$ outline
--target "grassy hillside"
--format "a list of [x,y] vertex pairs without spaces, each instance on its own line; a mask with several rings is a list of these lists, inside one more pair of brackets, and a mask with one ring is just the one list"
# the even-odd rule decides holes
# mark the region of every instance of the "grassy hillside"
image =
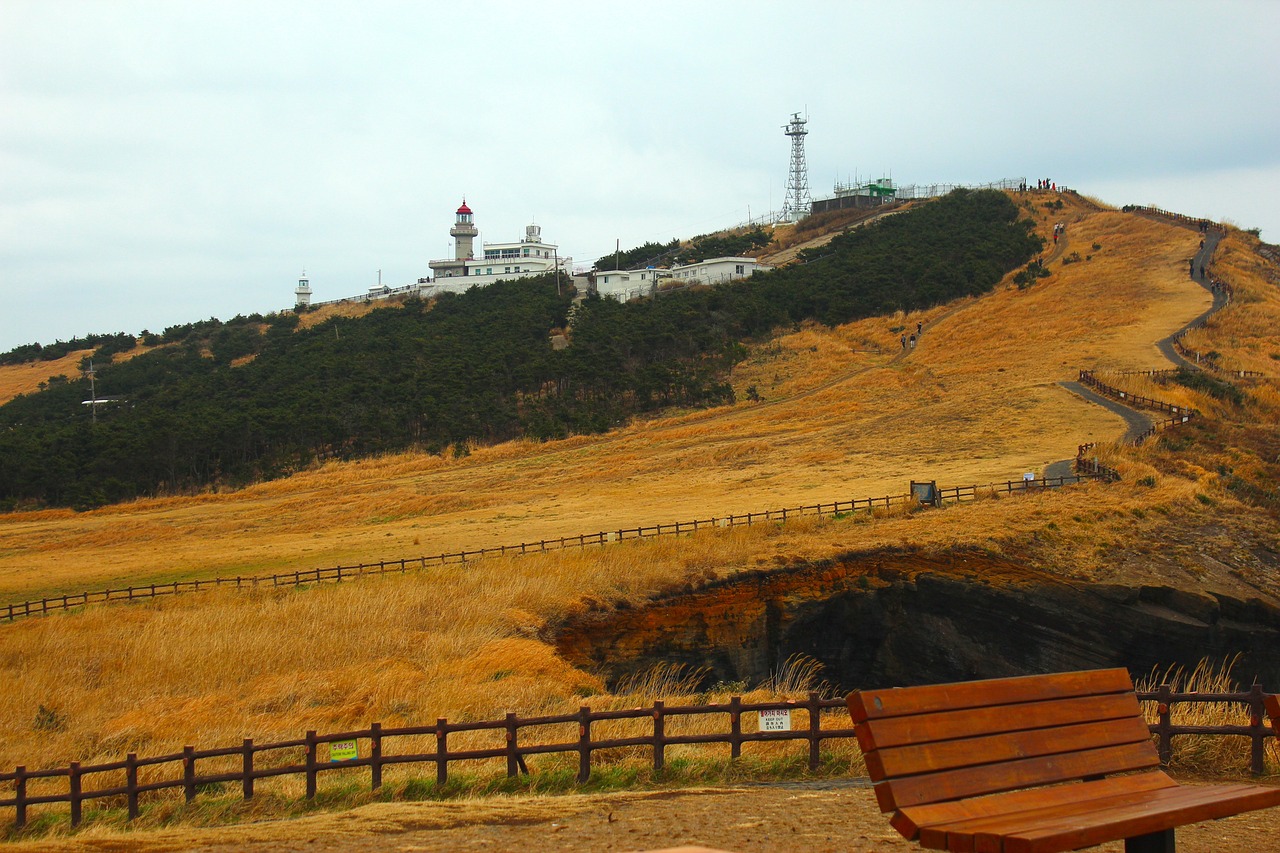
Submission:
[[547,333],[566,326],[571,298],[550,276],[506,282],[359,317],[333,317],[319,326],[299,330],[297,315],[202,322],[169,329],[155,341],[173,345],[98,371],[102,393],[124,398],[91,416],[83,407],[83,382],[60,383],[0,406],[0,507],[37,503],[85,508],[145,495],[248,483],[289,474],[317,458],[352,458],[407,448],[463,453],[468,442],[492,443],[521,436],[540,439],[599,432],[639,414],[675,406],[707,406],[730,399],[723,377],[744,352],[742,342],[772,333],[780,325],[813,320],[832,325],[894,309],[918,309],[986,291],[1042,247],[1015,205],[1001,193],[958,191],[919,210],[835,239],[821,258],[730,286],[703,288],[627,304],[592,297],[575,308],[569,349],[553,350]]
[[[1048,265],[1052,275],[1023,290],[1007,279],[991,293],[917,312],[897,313],[830,327],[809,322],[751,347],[730,375],[737,402],[708,410],[675,411],[610,432],[541,443],[513,440],[457,457],[408,453],[318,466],[291,477],[229,493],[145,500],[83,513],[49,510],[0,516],[0,601],[105,583],[284,569],[415,554],[848,497],[902,492],[912,477],[950,484],[1010,478],[1074,456],[1081,441],[1110,442],[1124,431],[1122,419],[1060,388],[1079,368],[1140,369],[1166,366],[1154,344],[1203,311],[1211,300],[1184,272],[1199,238],[1194,232],[1071,201],[1051,214],[1029,193],[1040,234],[1065,219],[1071,248],[1092,260]],[[1099,453],[1125,480],[915,514],[759,527],[510,560],[492,560],[416,575],[314,589],[204,594],[125,607],[103,607],[0,626],[0,723],[10,735],[0,746],[0,766],[114,758],[129,750],[156,754],[189,743],[231,743],[380,720],[416,722],[609,701],[597,674],[575,670],[554,654],[543,629],[576,609],[629,604],[754,568],[782,566],[883,546],[913,545],[926,552],[967,544],[1015,557],[1033,568],[1101,581],[1168,583],[1276,599],[1277,512],[1255,488],[1273,478],[1280,404],[1270,383],[1254,381],[1237,404],[1187,387],[1175,391],[1212,418],[1138,450],[1104,446]],[[1280,303],[1270,268],[1256,264],[1247,235],[1230,233],[1218,264],[1238,287],[1238,298],[1203,335],[1228,364],[1280,364]],[[926,329],[916,350],[902,354],[898,329]],[[37,725],[43,705],[59,725]]]

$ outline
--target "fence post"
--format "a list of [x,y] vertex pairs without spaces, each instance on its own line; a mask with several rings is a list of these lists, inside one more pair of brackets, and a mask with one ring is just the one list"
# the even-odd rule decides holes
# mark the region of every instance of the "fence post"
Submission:
[[1265,695],[1259,682],[1255,680],[1249,692],[1251,756],[1251,773],[1255,776],[1261,776],[1264,772],[1265,739],[1268,734],[1268,730],[1264,725],[1265,710],[1264,699]]
[[810,691],[808,695],[809,727],[809,770],[815,772],[819,769],[820,761],[821,727],[820,708],[820,698],[818,692]]
[[587,706],[581,706],[579,712],[579,768],[577,780],[580,784],[588,781],[590,777],[591,749],[591,709]]
[[16,766],[15,771],[15,829],[22,829],[26,823],[26,811],[27,807],[26,796],[26,773],[25,766]]
[[251,800],[254,795],[254,755],[253,742],[252,738],[245,738],[242,744],[242,794],[245,801]]
[[305,737],[306,749],[306,797],[309,801],[315,798],[317,784],[317,742],[315,730],[308,730]]
[[137,784],[138,780],[137,767],[137,754],[131,751],[126,758],[126,790],[128,814],[129,821],[137,818],[139,813]]
[[1159,721],[1157,725],[1159,759],[1161,764],[1167,767],[1171,760],[1171,717],[1170,702],[1171,690],[1168,684],[1161,684],[1157,691],[1158,711]]
[[71,762],[68,769],[69,787],[69,800],[71,812],[71,826],[78,826],[81,822],[82,815],[81,808],[81,778],[79,762]]
[[654,773],[659,773],[664,769],[665,759],[664,753],[665,749],[665,734],[664,701],[655,699],[653,706],[654,733],[653,742]]
[[382,727],[380,722],[373,722],[370,727],[370,735],[371,747],[370,751],[371,767],[371,789],[376,792],[382,785]]
[[731,731],[730,735],[731,759],[738,759],[741,754],[742,733],[741,720],[741,697],[736,695],[730,698],[730,715]]
[[516,713],[509,712],[505,715],[506,733],[506,744],[507,774],[508,778],[515,778],[519,773],[517,738],[518,729]]
[[439,717],[436,724],[436,742],[437,786],[443,786],[447,781],[447,720]]
[[193,746],[184,746],[183,755],[184,793],[186,802],[191,803],[194,799],[196,794],[195,777],[195,751]]

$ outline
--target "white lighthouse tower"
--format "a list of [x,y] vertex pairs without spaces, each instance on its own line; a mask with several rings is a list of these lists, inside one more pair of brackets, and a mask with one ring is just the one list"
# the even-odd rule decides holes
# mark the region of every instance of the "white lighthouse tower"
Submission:
[[472,211],[467,205],[464,197],[462,204],[456,212],[456,223],[450,230],[450,235],[454,237],[456,242],[455,256],[456,260],[470,260],[474,258],[473,251],[473,240],[478,234],[478,230],[474,224]]
[[297,287],[295,289],[295,295],[296,299],[295,304],[295,308],[304,308],[309,307],[312,293],[307,275],[304,270],[298,281]]
[[467,261],[474,259],[473,241],[479,232],[473,221],[473,213],[464,200],[457,210],[455,223],[448,233],[455,239],[455,255],[453,259],[430,261],[429,265],[436,279],[467,276]]

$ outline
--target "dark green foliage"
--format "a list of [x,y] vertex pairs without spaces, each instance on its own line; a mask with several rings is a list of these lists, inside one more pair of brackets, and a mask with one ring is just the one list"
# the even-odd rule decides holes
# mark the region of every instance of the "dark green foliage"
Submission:
[[[554,351],[547,338],[551,329],[565,327],[571,296],[558,294],[554,277],[522,279],[352,318],[337,318],[298,332],[296,315],[211,320],[167,328],[162,339],[172,344],[97,371],[97,394],[124,399],[99,409],[97,425],[91,423],[85,380],[55,383],[0,407],[0,508],[42,503],[84,508],[163,491],[241,484],[286,474],[318,458],[346,458],[411,447],[465,455],[470,442],[494,442],[522,436],[545,439],[606,430],[636,414],[671,406],[703,406],[733,400],[726,370],[746,354],[745,341],[809,319],[833,325],[866,316],[923,308],[987,290],[1044,246],[1001,193],[960,191],[920,208],[835,238],[820,259],[730,285],[693,289],[627,304],[592,296],[575,311],[570,348]],[[230,363],[249,354],[256,357],[234,368]]]
[[1171,376],[1174,382],[1188,388],[1206,393],[1218,400],[1225,401],[1237,406],[1242,404],[1244,400],[1244,394],[1235,386],[1225,381],[1212,377],[1203,371],[1180,368]]
[[112,355],[132,349],[136,344],[134,337],[126,333],[114,333],[112,334],[92,334],[46,345],[36,343],[21,345],[0,355],[0,364],[5,365],[18,364],[34,361],[50,361],[59,359],[74,351],[98,347],[95,358],[101,357],[105,361],[109,361]]
[[744,233],[701,236],[693,239],[688,247],[680,250],[672,256],[673,263],[686,264],[718,257],[737,257],[768,244],[772,237],[759,226]]
[[1051,275],[1050,271],[1044,266],[1040,259],[1035,260],[1030,262],[1025,269],[1021,271],[1014,276],[1014,282],[1018,285],[1019,289],[1024,289],[1031,286],[1040,278],[1047,277]]
[[673,254],[679,247],[680,243],[679,239],[673,239],[669,244],[649,242],[635,248],[607,255],[598,259],[593,267],[597,270],[622,269],[642,269],[650,265],[669,263]]

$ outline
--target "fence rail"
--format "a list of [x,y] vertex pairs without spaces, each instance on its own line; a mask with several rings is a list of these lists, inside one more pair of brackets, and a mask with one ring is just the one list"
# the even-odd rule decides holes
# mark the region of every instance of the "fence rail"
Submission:
[[[670,706],[657,700],[649,707],[599,711],[583,705],[576,712],[523,718],[511,712],[501,719],[452,723],[441,717],[433,725],[392,727],[373,722],[368,728],[320,734],[311,729],[301,738],[260,744],[249,738],[236,745],[201,750],[188,745],[180,752],[141,758],[131,752],[122,760],[94,765],[73,762],[64,767],[33,771],[19,765],[13,773],[0,774],[0,784],[13,793],[0,799],[0,808],[13,808],[15,830],[27,825],[30,806],[67,803],[72,826],[82,823],[86,801],[123,798],[130,820],[139,816],[141,794],[180,788],[187,803],[212,786],[237,783],[244,801],[254,798],[256,780],[285,776],[304,776],[306,799],[315,799],[322,772],[367,767],[371,790],[382,788],[384,768],[400,765],[432,766],[438,786],[448,782],[451,762],[504,761],[507,777],[530,774],[527,757],[538,755],[567,755],[576,757],[578,783],[589,781],[593,767],[610,762],[595,755],[603,750],[638,749],[649,751],[654,772],[663,771],[668,746],[722,744],[730,746],[730,759],[740,758],[743,743],[806,741],[809,770],[819,770],[823,742],[853,738],[855,733],[844,714],[845,702],[812,692],[804,699],[749,703],[736,696],[721,704]],[[1250,738],[1250,769],[1256,776],[1264,773],[1266,739],[1277,735],[1264,724],[1266,693],[1256,683],[1248,693],[1175,693],[1167,686],[1137,695],[1140,700],[1157,703],[1155,723],[1149,724],[1163,764],[1170,763],[1173,736],[1240,736]],[[1247,706],[1248,724],[1215,726],[1173,725],[1171,708],[1177,703],[1207,703]],[[763,711],[802,711],[806,713],[798,728],[778,731],[764,730],[757,717],[754,732],[747,715]],[[394,747],[410,738],[426,738],[434,747],[428,751],[396,751]],[[450,746],[450,736],[491,732],[488,744],[476,741]],[[696,717],[713,720],[714,731],[693,730],[679,721]],[[354,757],[341,757],[334,744],[355,741]],[[200,773],[212,763],[222,765]],[[824,718],[823,711],[840,711]]]
[[[439,554],[271,574],[176,581],[71,593],[0,605],[0,620],[8,621],[95,604],[141,600],[228,587],[243,588],[294,586],[325,582],[339,582],[367,576],[400,573],[437,566],[456,565],[494,556],[516,556],[590,546],[600,546],[622,541],[692,533],[711,528],[730,528],[765,523],[785,522],[799,518],[838,516],[919,503],[909,494],[840,501],[627,528]],[[1098,471],[1082,469],[1073,475],[939,489],[942,501],[961,502],[971,500],[984,493],[1021,493],[1065,486],[1091,479],[1114,479]]]
[[1172,404],[1141,395],[1132,393],[1103,382],[1091,371],[1081,369],[1078,380],[1104,396],[1115,399],[1132,407],[1140,407],[1170,413],[1174,417],[1156,421],[1146,430],[1134,437],[1133,443],[1136,447],[1158,433],[1173,426],[1184,424],[1199,416],[1199,412],[1192,408]]

